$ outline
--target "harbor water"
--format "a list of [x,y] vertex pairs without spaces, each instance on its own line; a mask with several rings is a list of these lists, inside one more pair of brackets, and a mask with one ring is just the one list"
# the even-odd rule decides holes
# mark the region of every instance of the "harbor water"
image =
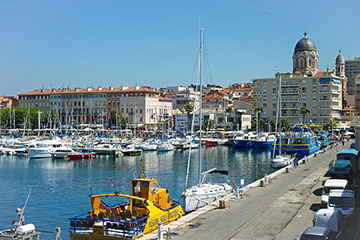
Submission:
[[[141,160],[144,159],[144,170],[146,177],[156,178],[161,186],[168,189],[172,198],[184,205],[181,196],[184,186],[189,151],[176,150],[172,152],[159,153],[155,152],[144,152],[142,156],[120,157],[98,156],[93,160],[73,161],[46,159],[38,159],[18,158],[14,156],[0,156],[0,211],[2,215],[0,222],[0,229],[10,228],[12,219],[16,219],[16,208],[23,206],[30,188],[31,194],[25,210],[25,223],[33,223],[37,229],[54,231],[56,227],[61,227],[62,232],[61,239],[69,239],[69,218],[89,211],[91,207],[88,194],[112,193],[114,189],[111,185],[110,178],[114,179],[116,191],[125,194],[130,194],[132,178],[140,176]],[[240,183],[240,179],[244,179],[246,185],[274,171],[270,166],[271,150],[243,149],[238,149],[226,146],[202,148],[202,169],[207,170],[211,168],[225,169],[229,171],[229,179],[232,183],[234,179],[238,187]],[[189,186],[196,184],[198,180],[198,157],[200,149],[194,149],[191,154]],[[42,239],[51,239],[54,237],[42,233]],[[215,180],[224,180],[222,176]]]

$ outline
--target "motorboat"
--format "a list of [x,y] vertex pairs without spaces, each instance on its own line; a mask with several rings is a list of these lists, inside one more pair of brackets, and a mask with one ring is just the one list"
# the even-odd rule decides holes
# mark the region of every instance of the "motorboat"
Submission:
[[69,150],[69,147],[64,143],[57,140],[42,140],[34,143],[34,145],[29,147],[28,149],[29,153],[29,157],[30,159],[35,158],[51,158],[52,156],[52,152],[56,151],[57,150]]
[[255,148],[271,148],[274,143],[275,143],[276,137],[274,135],[264,134],[260,134],[253,142],[254,149]]
[[143,143],[139,145],[139,148],[143,150],[144,151],[156,151],[158,147],[158,145],[156,144],[147,143]]
[[[172,199],[169,194],[167,189],[161,188],[157,180],[149,178],[140,178],[132,180],[132,188],[131,195],[121,194],[117,192],[97,195],[90,195],[91,209],[89,212],[70,218],[70,237],[72,240],[83,239],[102,239],[106,240],[127,239],[133,239],[138,238],[157,229],[159,222],[162,222],[164,225],[177,220],[183,216],[184,212],[180,204]],[[105,203],[105,199],[112,202],[112,205]]]
[[161,143],[160,145],[159,143],[157,150],[158,152],[162,152],[173,151],[175,148],[172,144],[168,143]]
[[67,148],[63,149],[56,149],[55,151],[51,152],[51,155],[53,159],[62,159],[69,155],[70,154],[76,153],[77,152],[70,148]]
[[231,139],[229,140],[233,147],[242,148],[249,148],[253,147],[253,141],[256,139],[257,135],[251,132],[248,133],[234,139]]
[[75,151],[67,155],[66,156],[65,158],[69,160],[79,160],[90,159],[94,159],[96,155],[96,153],[94,152],[87,152]]
[[124,156],[136,156],[141,155],[143,151],[141,149],[137,149],[136,150],[135,145],[131,144],[132,145],[128,145],[128,146],[124,148],[123,147],[121,151]]

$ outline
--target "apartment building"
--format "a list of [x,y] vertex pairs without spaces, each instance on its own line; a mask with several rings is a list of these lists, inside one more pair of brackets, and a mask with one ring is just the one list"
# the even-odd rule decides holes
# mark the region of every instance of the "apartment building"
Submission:
[[193,88],[189,87],[179,86],[175,86],[171,87],[167,87],[165,94],[165,97],[172,99],[172,104],[174,109],[178,109],[182,111],[184,111],[184,107],[186,104],[190,104],[196,107],[197,109],[199,106],[199,100],[198,102],[199,96],[199,92],[196,92]]
[[358,74],[357,76],[356,74],[355,81],[355,87],[356,91],[355,92],[355,108],[358,113],[360,113],[360,74]]
[[355,87],[355,83],[356,85],[355,79],[358,74],[360,74],[360,57],[355,57],[355,59],[351,60],[345,60],[345,74],[348,79],[347,86],[347,93],[350,95],[354,95],[356,90]]
[[1,108],[10,107],[14,107],[18,106],[18,98],[13,96],[0,96],[0,110]]
[[66,88],[62,89],[40,90],[19,94],[20,105],[25,107],[30,106],[38,107],[47,113],[51,110],[55,111],[59,116],[58,120],[63,124],[69,124],[73,123],[80,124],[87,124],[91,123],[102,124],[109,126],[111,116],[111,112],[117,110],[121,112],[122,117],[129,119],[134,126],[146,125],[150,127],[156,125],[163,116],[171,117],[172,111],[172,107],[171,100],[167,98],[160,98],[158,90],[148,87],[127,87],[115,88],[111,87],[107,88],[97,87],[99,88],[80,88],[70,89]]
[[264,111],[262,115],[265,118],[275,120],[277,107],[277,96],[279,85],[279,80],[281,75],[281,116],[286,119],[291,124],[301,123],[302,117],[298,110],[304,107],[311,111],[306,116],[306,122],[308,123],[327,124],[328,120],[334,118],[340,118],[339,110],[342,110],[342,93],[341,89],[342,84],[340,79],[331,72],[318,72],[315,76],[311,77],[301,74],[293,74],[289,73],[285,74],[277,74],[275,78],[259,79],[253,79],[254,87],[254,92],[253,92],[255,108],[262,107]]
[[277,107],[277,96],[279,85],[279,80],[281,76],[281,114],[283,118],[287,119],[290,124],[301,123],[302,116],[298,110],[304,107],[311,111],[306,116],[306,123],[326,124],[331,119],[340,118],[340,111],[343,107],[346,85],[344,62],[340,51],[335,63],[335,71],[331,72],[328,70],[325,72],[318,72],[318,56],[314,42],[308,38],[306,32],[303,38],[299,40],[295,47],[293,58],[293,73],[277,73],[274,78],[253,79],[253,98],[254,107],[262,107],[264,111],[263,118],[270,120],[275,120]]

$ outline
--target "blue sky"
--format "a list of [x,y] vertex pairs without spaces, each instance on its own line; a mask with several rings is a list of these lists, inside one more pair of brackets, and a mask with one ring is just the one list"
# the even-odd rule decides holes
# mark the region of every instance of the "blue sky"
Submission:
[[310,0],[297,1],[287,0],[184,0],[180,1],[170,0],[112,0],[99,1],[83,0],[36,0],[26,1],[13,0],[0,2],[0,71],[1,87],[0,95],[12,95],[40,88],[118,86],[144,85],[156,87],[162,87],[195,83],[193,75],[199,47],[199,19],[205,31],[205,49],[211,76],[204,79],[204,83],[217,84],[224,86],[237,82],[250,82],[252,78],[273,77],[275,67],[282,72],[292,72],[292,56],[295,44],[303,35],[305,30],[317,46],[320,70],[333,69],[338,50],[341,49],[345,59],[352,59],[356,56],[360,56],[360,19],[358,15],[360,1]]

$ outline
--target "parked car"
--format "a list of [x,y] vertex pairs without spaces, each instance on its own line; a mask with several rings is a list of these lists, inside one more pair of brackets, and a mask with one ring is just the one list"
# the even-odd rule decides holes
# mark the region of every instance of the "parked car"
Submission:
[[328,209],[333,210],[340,210],[344,218],[348,218],[353,215],[355,208],[355,202],[354,191],[352,190],[346,190],[334,189],[329,191]]
[[334,232],[336,233],[336,239],[339,238],[344,230],[345,222],[344,224],[344,219],[342,214],[341,211],[337,210],[329,209],[319,209],[315,214],[313,221],[313,225],[316,226],[328,227],[329,228]]
[[337,239],[336,236],[337,235],[336,232],[332,231],[330,228],[321,226],[311,226],[313,227],[308,227],[302,234],[300,237],[300,240],[332,240]]
[[350,160],[341,160],[337,159],[329,171],[330,175],[331,178],[336,179],[346,179],[350,185],[352,184],[353,180],[352,168],[352,164]]
[[349,148],[351,149],[344,149],[340,151],[337,155],[337,160],[350,160],[352,165],[352,171],[353,173],[357,173],[360,169],[360,152],[353,148]]
[[335,189],[344,189],[348,187],[348,181],[345,179],[328,179],[324,184],[321,199],[321,207],[327,207],[328,200],[329,198],[329,194],[330,190]]

